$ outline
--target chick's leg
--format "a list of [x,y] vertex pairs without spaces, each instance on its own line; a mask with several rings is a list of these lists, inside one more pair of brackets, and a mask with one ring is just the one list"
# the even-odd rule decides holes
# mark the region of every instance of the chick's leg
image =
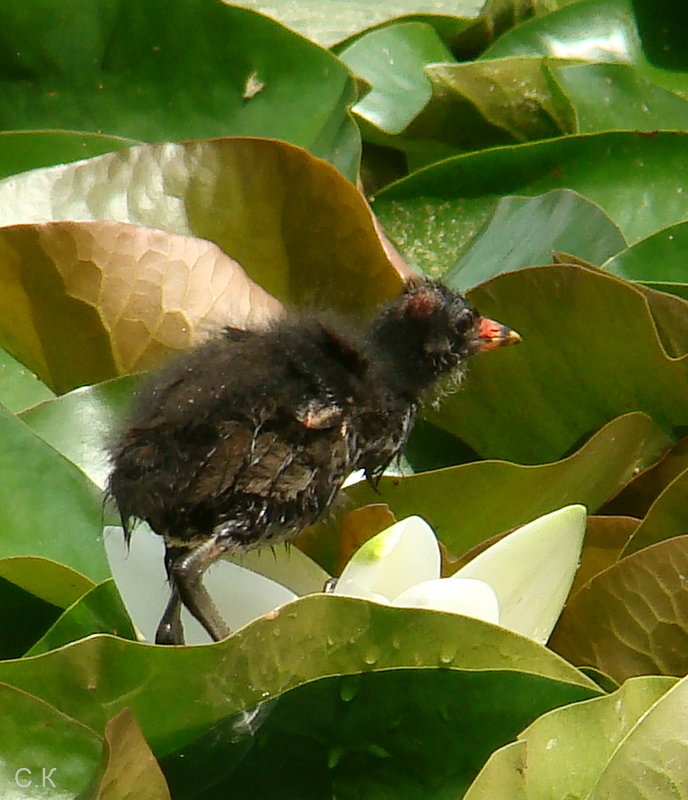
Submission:
[[173,584],[172,589],[171,596],[156,632],[155,640],[156,644],[172,645],[177,644],[184,644],[184,637],[183,628],[181,622],[181,601],[177,587]]
[[172,585],[172,595],[159,626],[156,638],[157,643],[183,643],[183,634],[179,617],[182,603],[203,626],[214,641],[218,641],[228,636],[230,631],[202,583],[202,577],[206,569],[226,550],[226,546],[218,542],[218,538],[214,536],[196,547],[173,554],[169,561],[168,572]]

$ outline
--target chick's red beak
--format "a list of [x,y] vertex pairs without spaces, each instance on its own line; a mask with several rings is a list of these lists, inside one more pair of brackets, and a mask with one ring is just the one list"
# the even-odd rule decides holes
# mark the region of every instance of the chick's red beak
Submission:
[[476,353],[489,350],[508,345],[520,343],[522,340],[519,334],[515,331],[500,323],[484,317],[481,317],[476,326],[474,334],[469,343],[470,353]]

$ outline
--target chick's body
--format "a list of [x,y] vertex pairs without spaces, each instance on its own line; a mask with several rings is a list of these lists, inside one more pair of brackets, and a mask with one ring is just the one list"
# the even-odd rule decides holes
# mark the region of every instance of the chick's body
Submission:
[[264,331],[229,330],[168,366],[143,388],[133,407],[126,432],[113,456],[116,466],[109,486],[125,518],[143,518],[173,546],[190,547],[212,535],[241,548],[271,544],[291,537],[318,518],[329,505],[349,472],[362,467],[375,477],[403,447],[415,413],[415,403],[408,397],[394,396],[388,389],[383,366],[368,356],[365,340],[332,321],[287,319]]
[[366,327],[350,327],[336,319],[315,316],[285,317],[264,330],[242,331],[231,328],[164,367],[139,392],[123,434],[113,449],[109,489],[118,506],[127,532],[130,518],[144,519],[165,539],[167,568],[173,594],[157,633],[157,642],[182,643],[180,612],[183,603],[217,640],[229,632],[201,582],[204,569],[228,550],[269,545],[290,538],[324,514],[350,471],[361,469],[374,481],[405,445],[422,393],[443,375],[456,370],[470,354],[519,339],[505,327],[480,317],[462,296],[431,280],[410,281],[400,296],[382,309]]

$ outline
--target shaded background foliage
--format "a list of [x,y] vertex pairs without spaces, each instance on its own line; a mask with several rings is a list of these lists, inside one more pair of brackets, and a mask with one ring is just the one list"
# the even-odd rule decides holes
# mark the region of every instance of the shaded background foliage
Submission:
[[[60,796],[92,798],[233,797],[250,783],[256,797],[495,797],[688,797],[687,762],[688,651],[685,574],[688,542],[687,372],[688,78],[682,2],[637,0],[514,0],[372,3],[79,0],[4,0],[0,12],[0,591],[6,612],[0,631],[1,784],[22,798],[39,796],[38,786],[17,787],[16,770],[56,764]],[[121,417],[140,373],[226,324],[256,325],[286,305],[331,307],[361,319],[399,289],[409,265],[467,293],[482,311],[519,329],[525,343],[475,362],[466,386],[423,415],[398,475],[383,478],[379,496],[356,484],[331,520],[303,533],[297,546],[334,573],[358,544],[394,519],[418,512],[429,520],[443,545],[447,574],[507,530],[568,503],[583,502],[591,514],[579,574],[548,648],[482,622],[429,611],[390,609],[346,598],[308,597],[214,645],[169,649],[139,642],[113,582],[103,546],[104,443]],[[375,215],[355,184],[360,177]]]

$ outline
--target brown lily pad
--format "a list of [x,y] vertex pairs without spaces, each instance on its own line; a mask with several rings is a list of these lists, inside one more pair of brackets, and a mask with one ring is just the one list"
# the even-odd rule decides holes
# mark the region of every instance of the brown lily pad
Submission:
[[239,327],[260,324],[281,311],[281,305],[248,277],[241,266],[208,241],[123,223],[99,222],[59,222],[16,226],[0,229],[0,271],[7,287],[0,302],[3,307],[0,335],[11,352],[58,392],[119,375],[149,368],[170,354],[184,349],[224,324]]
[[632,676],[648,674],[683,675],[688,672],[688,605],[685,601],[686,595],[685,576],[688,572],[688,536],[681,536],[654,545],[625,558],[595,576],[573,596],[563,613],[549,643],[550,647],[574,664],[592,666],[605,672],[620,683]]

